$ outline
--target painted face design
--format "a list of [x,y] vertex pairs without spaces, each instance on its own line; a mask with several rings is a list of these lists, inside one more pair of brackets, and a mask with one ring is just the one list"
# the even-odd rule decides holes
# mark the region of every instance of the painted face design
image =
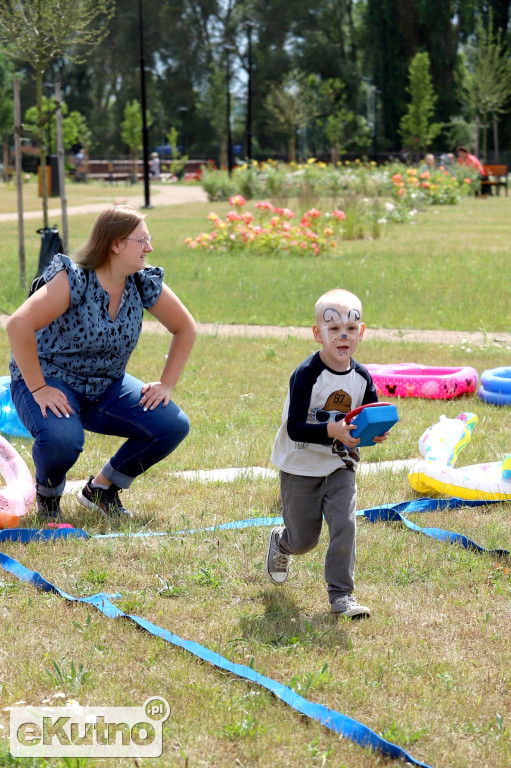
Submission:
[[323,313],[323,318],[326,323],[333,322],[337,322],[341,321],[345,324],[352,323],[359,323],[361,319],[361,312],[357,309],[351,309],[346,313],[340,313],[336,308],[326,308]]
[[[360,333],[360,328],[361,312],[355,308],[350,309],[343,307],[337,309],[333,307],[328,307],[323,312],[323,316],[324,324],[320,325],[319,328],[324,344],[330,347],[337,347],[337,354],[341,357],[346,356],[350,356],[353,350],[352,344],[358,340]],[[344,312],[339,310],[347,310]]]

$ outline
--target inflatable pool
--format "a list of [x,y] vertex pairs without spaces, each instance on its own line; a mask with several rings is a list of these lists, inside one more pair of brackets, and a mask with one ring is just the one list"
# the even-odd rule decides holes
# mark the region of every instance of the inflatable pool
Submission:
[[485,370],[481,376],[481,386],[478,391],[478,395],[484,402],[499,406],[511,405],[511,367],[501,367],[493,369]]
[[35,496],[35,486],[29,469],[21,456],[9,442],[0,436],[0,474],[6,483],[0,487],[0,528],[10,528],[17,527],[19,523],[19,518],[27,514]]
[[478,378],[476,369],[468,366],[458,367],[431,367],[413,363],[387,364],[386,365],[372,364],[365,365],[372,377],[377,391],[380,396],[418,397],[440,399],[448,399],[476,391]]
[[419,440],[419,450],[424,459],[411,468],[408,479],[412,488],[422,494],[436,493],[468,500],[511,501],[511,454],[507,455],[503,460],[457,468],[453,466],[459,453],[469,444],[473,430],[478,421],[477,416],[471,413],[461,413],[454,420],[441,416],[439,422],[426,430]]

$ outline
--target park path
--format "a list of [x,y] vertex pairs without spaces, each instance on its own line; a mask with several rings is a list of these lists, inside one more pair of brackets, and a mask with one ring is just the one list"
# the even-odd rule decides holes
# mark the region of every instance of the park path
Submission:
[[[421,343],[440,343],[448,345],[482,346],[499,345],[505,348],[511,346],[511,333],[428,330],[404,329],[377,329],[367,328],[363,337],[367,340]],[[311,327],[292,327],[199,323],[199,335],[206,336],[260,338],[295,338],[312,339]],[[168,184],[156,186],[152,186],[150,201],[154,207],[175,205],[191,202],[207,202],[207,195],[200,186],[189,186]],[[68,215],[99,212],[115,202],[126,203],[139,207],[144,206],[145,200],[143,195],[123,196],[121,188],[113,188],[117,194],[112,196],[113,200],[68,207]],[[158,322],[145,321],[143,325],[144,333],[168,333]],[[17,212],[0,214],[0,222],[17,220]],[[41,211],[24,212],[24,219],[41,218]],[[49,210],[50,219],[61,215],[60,207]],[[0,328],[4,328],[9,316],[0,314]]]
[[[207,202],[207,195],[200,186],[191,186],[169,184],[150,187],[150,202],[153,207],[181,204],[191,202]],[[122,194],[123,189],[119,187],[111,187],[112,193],[112,198],[103,202],[89,203],[67,207],[68,216],[80,214],[98,213],[115,203],[125,203],[140,208],[145,204],[145,198],[143,194],[133,196]],[[15,221],[18,217],[17,211],[0,214],[0,222]],[[24,212],[24,220],[33,219],[43,219],[41,210]],[[49,209],[50,220],[61,216],[61,206]],[[108,192],[109,187],[105,187],[105,198]]]

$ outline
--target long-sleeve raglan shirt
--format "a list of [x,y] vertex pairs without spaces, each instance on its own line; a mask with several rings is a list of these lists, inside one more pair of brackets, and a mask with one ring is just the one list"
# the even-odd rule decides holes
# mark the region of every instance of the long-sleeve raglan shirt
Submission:
[[317,411],[334,412],[343,416],[358,406],[379,401],[370,373],[352,358],[349,370],[342,372],[334,371],[324,364],[318,351],[301,363],[292,374],[282,416],[282,423],[275,440],[271,461],[280,469],[291,474],[310,476],[327,476],[339,468],[356,468],[360,459],[359,448],[348,449],[338,441],[328,437],[327,422],[318,420],[326,414],[317,415]]

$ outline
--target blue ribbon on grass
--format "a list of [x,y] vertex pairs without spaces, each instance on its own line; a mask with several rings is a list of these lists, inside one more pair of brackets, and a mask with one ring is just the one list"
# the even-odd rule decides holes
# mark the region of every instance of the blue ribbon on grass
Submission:
[[57,594],[69,601],[81,602],[93,606],[109,618],[126,618],[151,634],[164,640],[219,668],[257,684],[268,690],[282,701],[300,713],[319,722],[327,728],[361,746],[375,750],[393,759],[402,759],[415,766],[430,768],[427,764],[415,759],[399,746],[384,739],[367,726],[347,716],[304,698],[288,687],[261,674],[249,667],[232,662],[219,654],[193,641],[184,640],[178,636],[138,616],[126,614],[111,602],[112,594],[98,593],[88,597],[78,598],[70,595],[46,580],[41,574],[30,570],[17,561],[0,552],[0,564],[2,568],[20,580],[31,584],[40,589]]
[[[434,527],[420,527],[407,518],[407,514],[422,513],[468,506],[479,506],[502,502],[485,500],[466,500],[454,497],[433,499],[428,497],[399,503],[381,505],[357,511],[356,516],[366,518],[370,523],[397,521],[401,522],[411,530],[428,536],[436,540],[459,545],[464,548],[498,557],[511,555],[507,549],[486,549],[464,535]],[[178,531],[162,532],[142,531],[129,533],[117,532],[90,536],[84,529],[57,529],[51,530],[23,529],[12,529],[0,530],[0,541],[14,541],[25,543],[34,540],[52,540],[60,538],[79,538],[88,539],[123,538],[127,537],[140,538],[185,535],[262,526],[272,526],[283,525],[283,517],[262,517],[224,523],[213,526]]]

